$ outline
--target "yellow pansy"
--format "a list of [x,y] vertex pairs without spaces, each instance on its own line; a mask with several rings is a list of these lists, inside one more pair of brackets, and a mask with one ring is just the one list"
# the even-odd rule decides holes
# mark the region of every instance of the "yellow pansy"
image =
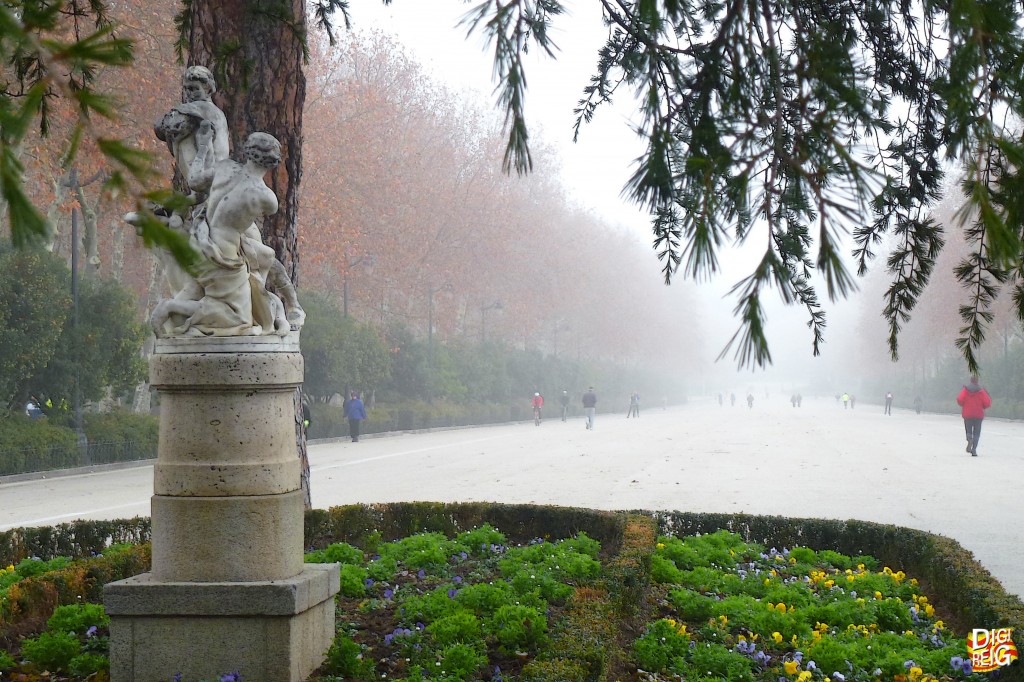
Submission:
[[720,615],[718,619],[723,626],[727,625],[728,624],[728,620],[727,616],[723,615]]
[[909,673],[910,680],[915,681],[921,678],[923,671],[920,667],[914,666],[910,668]]
[[787,609],[785,603],[781,602],[774,606],[776,610],[781,613],[786,613]]
[[783,637],[781,633],[777,631],[776,631],[772,633],[772,637],[776,644],[778,644],[782,642],[783,641]]
[[769,578],[765,578],[763,582],[764,585],[767,586],[770,584],[770,580]]
[[666,547],[665,543],[662,543],[660,542],[656,544],[656,548],[658,549],[662,549]]
[[829,589],[831,589],[834,585],[835,584],[834,580],[829,580],[825,581],[824,586]]
[[944,624],[943,620],[937,620],[934,625],[934,629],[937,630],[943,630],[944,628]]
[[915,578],[911,578],[909,581],[910,584],[914,586],[917,586],[918,584],[918,580]]
[[874,595],[876,599],[882,599],[882,593],[879,591],[875,591]]
[[857,570],[862,572],[866,570],[865,564],[861,563],[857,565]]
[[791,675],[795,675],[797,671],[799,665],[797,661],[785,661],[783,665],[785,670],[787,674]]
[[797,678],[797,682],[807,682],[812,679],[812,673],[806,670],[801,672]]
[[798,562],[797,561],[795,557],[791,557],[789,560],[789,563],[793,565],[794,565]]
[[925,614],[929,617],[935,616],[934,615],[935,611],[934,606],[933,608],[931,604],[926,604],[924,608]]
[[816,642],[821,640],[821,634],[822,633],[815,629],[812,633],[813,638]]

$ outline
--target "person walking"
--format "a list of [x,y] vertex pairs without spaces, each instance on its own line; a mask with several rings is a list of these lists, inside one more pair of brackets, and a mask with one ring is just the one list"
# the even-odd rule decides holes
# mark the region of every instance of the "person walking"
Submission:
[[348,419],[351,439],[352,442],[358,442],[360,433],[361,421],[367,419],[367,414],[363,403],[359,397],[358,393],[353,391],[345,409],[345,415]]
[[752,393],[749,393],[746,400],[747,400],[748,408],[752,409],[752,408],[754,401],[754,397]]
[[594,426],[594,420],[596,411],[597,397],[592,386],[582,395],[582,404],[584,409],[586,428],[588,430],[592,430]]
[[848,405],[849,403],[850,397],[848,393],[843,393],[842,396],[842,401],[844,409],[848,409]]
[[731,393],[730,396],[730,402],[732,407],[735,407],[736,397],[735,393]]
[[917,414],[921,413],[923,406],[923,401],[920,395],[914,398],[913,405],[915,410]]
[[627,414],[627,419],[631,416],[638,418],[639,416],[639,396],[638,392],[634,391],[630,396],[629,410]]
[[885,396],[884,414],[891,416],[891,410],[893,399],[893,395],[891,392],[887,392]]
[[985,410],[991,406],[991,398],[985,389],[980,386],[977,376],[972,376],[969,384],[963,387],[957,398],[957,402],[962,408],[962,417],[964,421],[967,443],[966,451],[976,458],[981,428],[985,414]]
[[563,390],[560,397],[561,411],[561,416],[564,423],[567,419],[568,410],[570,399],[569,394],[567,390]]

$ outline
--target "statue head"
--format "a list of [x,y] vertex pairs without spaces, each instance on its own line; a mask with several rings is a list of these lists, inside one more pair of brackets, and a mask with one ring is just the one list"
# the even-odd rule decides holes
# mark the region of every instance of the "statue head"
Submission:
[[192,66],[186,69],[183,79],[183,88],[186,102],[203,101],[209,101],[216,90],[216,84],[212,72],[207,68],[203,66]]
[[249,135],[244,146],[245,158],[258,166],[269,169],[278,166],[281,160],[281,145],[275,137],[266,132],[256,132]]

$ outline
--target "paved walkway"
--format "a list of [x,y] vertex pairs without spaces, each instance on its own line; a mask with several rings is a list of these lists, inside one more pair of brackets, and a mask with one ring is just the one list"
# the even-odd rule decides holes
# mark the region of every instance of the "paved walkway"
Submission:
[[[640,419],[625,419],[625,404],[617,415],[599,411],[595,431],[585,431],[582,420],[545,420],[538,428],[529,423],[364,439],[359,443],[316,444],[310,448],[314,507],[346,503],[424,500],[547,503],[610,509],[644,508],[861,519],[903,525],[950,536],[967,548],[1012,592],[1024,596],[1024,534],[1018,522],[1024,511],[1024,423],[991,419],[984,422],[978,458],[967,456],[960,418],[895,410],[893,416],[883,416],[881,407],[859,403],[855,410],[845,410],[832,399],[805,399],[803,407],[794,410],[782,396],[767,400],[760,396],[751,410],[699,400],[668,410],[642,408]],[[145,467],[0,485],[0,528],[57,523],[75,518],[114,518],[148,513],[153,467]]]

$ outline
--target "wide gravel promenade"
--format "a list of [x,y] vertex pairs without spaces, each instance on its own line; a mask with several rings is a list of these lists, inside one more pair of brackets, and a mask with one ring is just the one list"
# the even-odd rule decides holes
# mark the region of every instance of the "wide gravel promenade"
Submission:
[[[896,410],[892,416],[883,416],[881,406],[862,404],[846,411],[831,398],[805,398],[802,409],[789,406],[788,397],[759,395],[752,409],[704,400],[665,410],[642,405],[640,419],[625,419],[625,401],[614,415],[607,412],[609,400],[601,401],[595,431],[586,431],[580,418],[508,425],[364,438],[360,442],[311,445],[314,507],[346,503],[425,500],[547,503],[610,509],[634,508],[748,513],[864,520],[898,524],[950,536],[967,548],[1013,593],[1024,596],[1024,534],[1019,523],[1024,511],[1024,423],[985,420],[977,459],[967,455],[960,417]],[[115,518],[148,514],[152,482],[151,465],[112,471],[0,484],[0,530],[22,525],[47,525],[79,518]]]

